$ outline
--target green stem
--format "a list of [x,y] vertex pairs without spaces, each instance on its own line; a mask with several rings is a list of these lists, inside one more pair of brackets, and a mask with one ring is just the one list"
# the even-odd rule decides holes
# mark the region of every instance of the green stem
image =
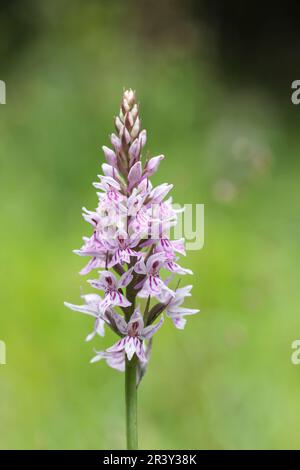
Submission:
[[129,362],[126,356],[125,381],[125,391],[126,413],[126,424],[127,446],[128,450],[138,450],[137,423],[137,388],[136,384],[137,366],[137,357],[135,354]]

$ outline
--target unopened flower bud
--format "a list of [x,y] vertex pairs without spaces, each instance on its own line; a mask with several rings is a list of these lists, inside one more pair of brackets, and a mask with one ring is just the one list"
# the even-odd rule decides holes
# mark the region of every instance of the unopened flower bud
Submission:
[[157,170],[161,161],[162,160],[164,159],[164,155],[160,155],[150,159],[147,163],[145,167],[144,174],[145,177],[149,177],[153,175]]
[[146,143],[147,137],[147,133],[145,129],[141,131],[139,135],[139,141],[141,145],[141,147],[144,147]]
[[120,133],[122,129],[123,125],[123,123],[118,115],[115,119],[115,126],[118,133]]
[[116,167],[117,165],[117,160],[115,152],[109,148],[105,146],[102,147],[106,159],[109,165]]
[[128,145],[130,142],[131,138],[129,133],[126,127],[124,126],[123,125],[121,132],[120,131],[120,136],[122,144],[123,145]]
[[133,120],[135,120],[138,114],[138,105],[136,104],[135,103],[131,111],[131,114],[133,118]]
[[131,145],[129,149],[130,162],[130,166],[133,165],[136,161],[140,159],[140,155],[141,145],[139,139],[135,139]]
[[140,131],[140,120],[138,115],[135,121],[134,125],[132,129],[131,134],[132,139],[135,139],[138,135]]
[[140,182],[142,175],[142,169],[141,162],[139,161],[135,163],[130,170],[128,176],[129,188],[131,189],[137,184]]
[[127,111],[132,108],[135,102],[135,94],[133,90],[132,89],[126,90],[123,95],[123,104],[125,105],[125,109],[127,107],[129,108],[125,110]]
[[121,142],[119,138],[114,134],[111,134],[111,142],[115,149],[116,150],[120,150],[121,146]]

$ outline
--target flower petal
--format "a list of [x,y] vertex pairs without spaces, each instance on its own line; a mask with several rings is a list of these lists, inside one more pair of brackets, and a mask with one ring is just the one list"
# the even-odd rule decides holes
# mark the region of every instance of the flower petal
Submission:
[[116,311],[111,310],[107,315],[111,323],[113,321],[116,326],[118,330],[121,334],[126,335],[127,333],[127,324],[125,320],[122,316],[115,312]]
[[163,183],[152,190],[150,194],[151,203],[160,203],[168,193],[173,187],[173,185],[171,184]]
[[117,352],[121,351],[125,349],[125,343],[126,337],[125,337],[121,339],[116,343],[110,347],[105,351],[109,352]]
[[96,335],[96,331],[91,332],[93,333],[88,334],[86,338],[85,339],[86,342],[88,342],[92,340],[95,336]]
[[118,291],[112,291],[105,296],[106,302],[104,300],[101,305],[101,306],[104,312],[109,306],[118,306],[127,307],[131,305],[131,302],[122,294]]
[[187,274],[193,274],[193,272],[189,269],[184,268],[179,265],[175,262],[171,260],[169,260],[165,262],[165,268],[171,272],[176,272],[174,273],[183,275]]
[[141,162],[139,161],[132,166],[129,172],[128,177],[129,187],[132,188],[140,182],[142,175],[142,169]]
[[162,316],[159,322],[155,324],[150,325],[143,329],[141,335],[143,339],[150,339],[158,330],[162,325],[164,321],[164,317]]
[[141,131],[138,138],[142,148],[143,147],[144,147],[146,143],[147,137],[147,133],[145,129]]
[[150,159],[146,164],[143,176],[148,178],[152,176],[157,170],[161,161],[162,160],[164,159],[164,155],[160,155]]
[[139,307],[134,310],[134,311],[128,323],[127,328],[128,333],[132,335],[132,336],[136,336],[140,335],[143,329],[144,325],[143,318],[140,312],[140,308]]
[[102,163],[102,168],[104,175],[112,178],[116,180],[120,181],[120,176],[118,170],[113,166],[109,164],[104,163],[103,165]]
[[98,313],[98,309],[95,308],[86,304],[80,305],[76,305],[66,302],[64,302],[64,305],[74,311],[76,311],[92,316],[96,317],[96,316]]
[[106,159],[109,165],[116,167],[117,165],[117,158],[115,152],[109,148],[105,146],[102,147]]
[[154,254],[149,257],[146,263],[147,272],[151,272],[150,271],[155,269],[157,271],[159,270],[165,260],[165,255],[161,252]]
[[123,351],[117,352],[108,352],[108,350],[104,351],[101,351],[97,352],[96,356],[92,358],[90,362],[93,363],[100,361],[102,359],[104,359],[109,366],[113,368],[122,372],[125,370],[125,356]]
[[136,338],[133,339],[135,339],[136,347],[136,353],[138,357],[142,364],[147,362],[147,358],[145,354],[143,343],[140,339]]
[[118,288],[126,287],[131,281],[133,279],[132,270],[133,272],[133,267],[127,270],[120,278],[118,282]]
[[145,263],[143,259],[142,259],[136,263],[134,267],[134,271],[139,274],[145,274],[147,273],[147,269]]
[[187,321],[184,317],[180,316],[173,316],[171,317],[174,325],[177,329],[183,330],[185,326]]
[[131,360],[136,351],[137,344],[136,340],[138,339],[128,336],[125,339],[125,352],[129,361]]
[[112,144],[115,149],[116,150],[120,150],[121,146],[121,142],[119,138],[113,133],[112,135],[111,133],[111,142]]
[[139,140],[137,139],[135,139],[131,145],[128,152],[130,157],[130,162],[131,164],[137,161],[139,157],[141,149],[141,144]]

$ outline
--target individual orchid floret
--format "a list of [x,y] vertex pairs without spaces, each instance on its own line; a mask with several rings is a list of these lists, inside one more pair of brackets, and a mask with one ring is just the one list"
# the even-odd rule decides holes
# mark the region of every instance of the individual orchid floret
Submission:
[[187,320],[184,316],[193,315],[200,311],[197,309],[193,309],[182,307],[180,306],[184,301],[185,297],[191,296],[190,292],[192,288],[192,284],[181,288],[176,289],[175,294],[172,298],[171,296],[166,308],[166,312],[167,316],[171,318],[176,328],[180,329],[184,329]]
[[129,237],[127,233],[123,230],[119,230],[116,235],[112,240],[107,239],[104,243],[106,247],[109,251],[111,255],[111,259],[108,264],[109,268],[113,267],[118,264],[131,263],[131,257],[137,258],[141,254],[134,250],[134,249],[138,244],[141,238],[137,237]]
[[95,288],[104,291],[105,293],[104,299],[102,301],[99,306],[101,312],[104,312],[111,306],[129,307],[132,303],[121,293],[121,289],[127,286],[131,282],[132,278],[132,268],[123,274],[118,281],[114,274],[109,271],[100,271],[99,279],[95,279],[87,281]]
[[[163,321],[163,316],[158,323],[145,327],[144,324],[143,318],[140,312],[139,306],[132,315],[128,323],[120,316],[115,313],[113,314],[116,319],[117,326],[120,332],[123,336],[119,341],[105,351],[105,353],[112,354],[120,354],[122,351],[127,357],[130,361],[135,353],[142,363],[147,362],[143,340],[150,340],[162,325]],[[103,356],[103,352],[101,351],[92,359],[93,363],[99,356],[99,361]]]
[[99,208],[108,209],[112,204],[112,206],[120,204],[124,199],[124,195],[122,195],[120,191],[121,189],[120,185],[115,179],[110,176],[103,176],[99,175],[100,183],[97,182],[93,183],[94,187],[103,191],[103,193],[98,193],[99,199]]
[[142,259],[136,263],[134,269],[136,273],[143,275],[142,279],[135,287],[135,289],[140,289],[137,295],[142,298],[154,297],[160,300],[165,297],[167,293],[173,297],[174,293],[171,289],[169,289],[159,275],[160,269],[164,266],[165,258],[160,254],[162,253],[157,253],[150,256],[146,262]]
[[95,269],[104,268],[106,263],[106,256],[107,256],[105,247],[103,242],[99,241],[96,235],[96,232],[94,232],[91,238],[83,237],[84,244],[80,250],[74,250],[74,254],[75,253],[81,256],[88,256],[93,257],[84,268],[80,272],[81,276],[82,275],[88,274],[91,270]]

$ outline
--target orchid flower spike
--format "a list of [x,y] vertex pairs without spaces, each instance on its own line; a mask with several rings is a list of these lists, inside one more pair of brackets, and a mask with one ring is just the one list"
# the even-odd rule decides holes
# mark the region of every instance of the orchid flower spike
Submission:
[[[185,298],[191,295],[191,285],[175,289],[170,288],[170,273],[172,278],[177,275],[190,275],[192,271],[178,264],[179,257],[185,254],[184,239],[171,240],[169,236],[170,227],[176,226],[179,210],[173,208],[171,198],[165,199],[172,188],[171,184],[163,183],[156,187],[151,184],[150,178],[164,162],[164,154],[145,159],[142,154],[147,140],[146,130],[142,129],[138,103],[135,92],[130,89],[123,92],[119,113],[115,120],[115,131],[110,137],[112,147],[102,146],[106,162],[102,166],[103,173],[93,185],[97,190],[98,203],[94,210],[83,209],[83,218],[91,225],[91,233],[83,239],[83,246],[74,252],[80,256],[89,258],[88,264],[81,269],[80,274],[85,275],[96,270],[96,276],[87,282],[99,292],[82,296],[84,303],[80,305],[64,303],[69,309],[81,312],[92,317],[94,322],[93,331],[87,336],[87,340],[91,340],[97,335],[104,336],[106,328],[110,328],[119,338],[115,344],[103,351],[97,351],[91,362],[96,362],[102,359],[112,368],[128,373],[128,384],[134,379],[134,388],[139,383],[149,361],[153,337],[162,326],[164,311],[167,319],[171,319],[176,328],[183,329],[186,323],[186,316],[194,314],[199,311],[181,306]],[[133,395],[136,389],[128,387]],[[135,306],[138,298],[142,305]]]

